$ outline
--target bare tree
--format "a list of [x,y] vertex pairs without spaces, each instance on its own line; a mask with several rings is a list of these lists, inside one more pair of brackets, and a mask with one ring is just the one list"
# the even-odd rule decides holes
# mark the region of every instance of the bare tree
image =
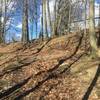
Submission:
[[95,28],[94,15],[94,4],[95,0],[89,0],[89,5],[90,3],[89,10],[89,31],[90,43],[92,51],[92,54],[93,56],[97,54],[97,49],[98,51],[97,44],[96,40],[98,39],[96,39]]
[[6,34],[11,27],[12,25],[13,20],[12,19],[14,15],[14,13],[16,9],[15,4],[16,6],[17,1],[15,0],[0,0],[0,34],[1,42],[5,43],[3,42],[5,42],[5,38]]
[[53,27],[53,31],[52,35],[53,37],[57,36],[57,28],[56,26],[57,22],[56,24],[57,20],[56,17],[57,19],[57,0],[55,0],[54,3],[54,18]]
[[2,29],[2,4],[3,4],[2,0],[0,0],[0,42],[4,41],[3,40],[3,36]]
[[44,30],[45,38],[49,38],[48,37],[47,24],[47,14],[46,10],[47,6],[47,0],[43,0],[42,3],[43,1],[43,18]]
[[47,0],[47,6],[48,16],[48,20],[51,33],[52,33],[53,29],[52,30],[53,25],[52,27],[51,16],[50,9],[49,0]]
[[28,0],[23,0],[23,15],[22,28],[22,41],[24,42],[28,42],[29,40],[29,36],[28,23]]

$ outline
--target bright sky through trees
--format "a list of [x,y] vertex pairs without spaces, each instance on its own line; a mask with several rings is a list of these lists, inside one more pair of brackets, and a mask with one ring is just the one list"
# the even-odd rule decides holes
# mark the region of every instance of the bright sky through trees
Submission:
[[[21,35],[22,25],[22,9],[21,6],[20,8],[18,4],[17,6],[18,6],[16,11],[15,9],[14,16],[12,16],[13,18],[13,25],[12,23],[11,27],[7,33],[6,37],[7,41],[13,40],[11,39],[14,38],[17,40],[20,39]],[[96,0],[96,4],[95,2],[96,5],[95,10],[95,14],[97,17],[99,13],[97,12],[99,12],[98,7],[100,0]],[[50,3],[50,9],[52,14],[53,14],[53,10],[54,0],[51,0]],[[40,20],[42,19],[38,18],[38,34],[40,31],[41,21]],[[36,37],[35,33],[36,31],[35,24],[34,22],[33,28],[34,32],[33,33],[33,38],[35,38]],[[40,8],[39,6],[38,11],[39,16],[41,16],[41,11],[40,13],[41,7]],[[29,29],[31,29],[32,25],[31,27],[31,22],[29,22]],[[29,31],[30,33],[31,35],[31,31]],[[38,1],[39,3],[39,0]]]

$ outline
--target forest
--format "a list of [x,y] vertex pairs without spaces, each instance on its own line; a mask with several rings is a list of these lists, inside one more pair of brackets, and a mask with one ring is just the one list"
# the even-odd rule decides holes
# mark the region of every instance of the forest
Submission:
[[0,0],[0,100],[100,100],[100,0]]

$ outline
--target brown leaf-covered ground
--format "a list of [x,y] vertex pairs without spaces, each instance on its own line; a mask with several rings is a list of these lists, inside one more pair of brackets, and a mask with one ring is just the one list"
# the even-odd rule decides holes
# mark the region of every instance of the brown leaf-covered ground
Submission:
[[30,43],[26,44],[20,43],[20,42],[8,44],[9,45],[0,45],[0,100],[89,100],[100,100],[100,65],[99,67],[100,59],[96,58],[92,59],[89,55],[89,44],[87,40],[84,36],[83,34],[75,33],[69,35],[47,40],[43,42],[36,40]]

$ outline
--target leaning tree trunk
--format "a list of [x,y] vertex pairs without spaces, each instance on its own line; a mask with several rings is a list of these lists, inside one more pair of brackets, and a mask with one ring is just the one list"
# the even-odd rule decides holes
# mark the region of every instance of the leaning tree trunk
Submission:
[[90,4],[89,11],[89,31],[90,43],[92,52],[92,56],[95,56],[97,52],[98,48],[97,49],[97,44],[96,39],[97,41],[95,31],[95,27],[94,14],[94,5],[95,1],[94,3],[95,0],[90,0],[89,3]]
[[22,28],[22,42],[28,42],[29,41],[29,37],[28,24],[28,0],[23,0],[23,15]]

